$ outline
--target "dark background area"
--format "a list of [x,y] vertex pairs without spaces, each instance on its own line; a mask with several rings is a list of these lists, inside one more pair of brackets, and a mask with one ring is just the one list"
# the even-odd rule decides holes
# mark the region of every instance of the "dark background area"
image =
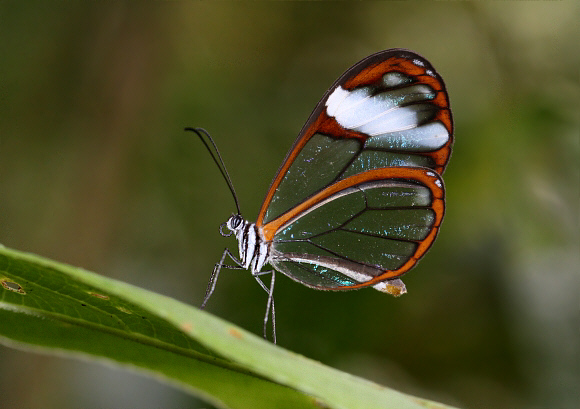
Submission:
[[[199,306],[212,269],[225,246],[236,249],[234,239],[221,237],[217,228],[235,209],[225,183],[201,143],[182,128],[199,125],[209,130],[217,142],[236,186],[244,216],[253,221],[272,178],[318,99],[340,74],[360,59],[379,50],[396,47],[409,48],[428,58],[446,81],[455,120],[455,148],[446,172],[447,212],[438,240],[420,264],[404,277],[409,293],[397,299],[370,289],[341,293],[312,291],[278,274],[276,302],[279,345],[324,363],[408,393],[467,408],[575,408],[578,403],[579,188],[580,180],[578,1],[509,3],[351,2],[327,3],[217,3],[1,2],[0,7],[0,243],[86,268]],[[22,352],[0,346],[0,393],[2,406],[14,408],[195,408],[208,406],[178,390],[119,368]],[[266,296],[246,271],[224,271],[207,310],[260,335]]]

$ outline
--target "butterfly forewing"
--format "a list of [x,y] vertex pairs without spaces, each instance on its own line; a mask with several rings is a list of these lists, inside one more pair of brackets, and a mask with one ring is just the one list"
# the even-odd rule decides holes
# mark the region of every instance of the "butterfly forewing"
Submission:
[[387,50],[368,57],[351,68],[333,84],[316,107],[282,165],[269,190],[257,220],[257,225],[264,225],[272,221],[310,197],[336,182],[360,173],[383,167],[426,167],[442,173],[449,157],[452,140],[452,123],[447,94],[442,80],[427,60],[414,53],[404,50]]

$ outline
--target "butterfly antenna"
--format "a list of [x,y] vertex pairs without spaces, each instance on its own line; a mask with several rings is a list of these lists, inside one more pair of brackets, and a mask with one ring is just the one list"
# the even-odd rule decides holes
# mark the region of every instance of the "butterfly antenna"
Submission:
[[[223,160],[215,143],[208,132],[202,128],[194,128],[188,127],[184,130],[193,132],[198,135],[201,140],[210,154],[212,158],[218,167],[228,186],[232,194],[237,209],[237,213],[241,214],[240,208],[237,196],[234,189],[233,184]],[[215,154],[208,144],[205,138],[207,138],[215,150]]]

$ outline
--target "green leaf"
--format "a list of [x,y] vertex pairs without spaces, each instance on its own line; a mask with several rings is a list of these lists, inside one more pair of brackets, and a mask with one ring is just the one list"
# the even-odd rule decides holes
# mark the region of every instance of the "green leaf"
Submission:
[[233,408],[450,408],[444,405],[415,398],[339,371],[283,349],[205,312],[167,297],[89,272],[32,255],[0,247],[0,341],[6,345],[40,349],[44,352],[57,352],[112,362],[136,369],[183,388],[217,406]]

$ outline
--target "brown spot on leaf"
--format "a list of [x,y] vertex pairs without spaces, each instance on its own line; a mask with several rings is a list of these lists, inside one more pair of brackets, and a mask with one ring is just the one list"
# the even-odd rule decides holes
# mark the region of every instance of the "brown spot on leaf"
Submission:
[[21,286],[17,283],[7,278],[4,278],[0,280],[0,282],[5,289],[11,291],[24,295],[26,293]]
[[186,323],[188,322],[181,324],[181,329],[185,332],[190,332],[192,330],[193,326],[191,323]]
[[128,314],[132,314],[132,311],[126,308],[121,306],[117,306],[116,308],[120,311],[125,313]]
[[93,292],[89,292],[89,295],[102,299],[107,300],[111,299],[110,298],[109,296]]
[[234,337],[238,339],[242,339],[243,336],[241,332],[234,328],[230,328],[228,332]]

